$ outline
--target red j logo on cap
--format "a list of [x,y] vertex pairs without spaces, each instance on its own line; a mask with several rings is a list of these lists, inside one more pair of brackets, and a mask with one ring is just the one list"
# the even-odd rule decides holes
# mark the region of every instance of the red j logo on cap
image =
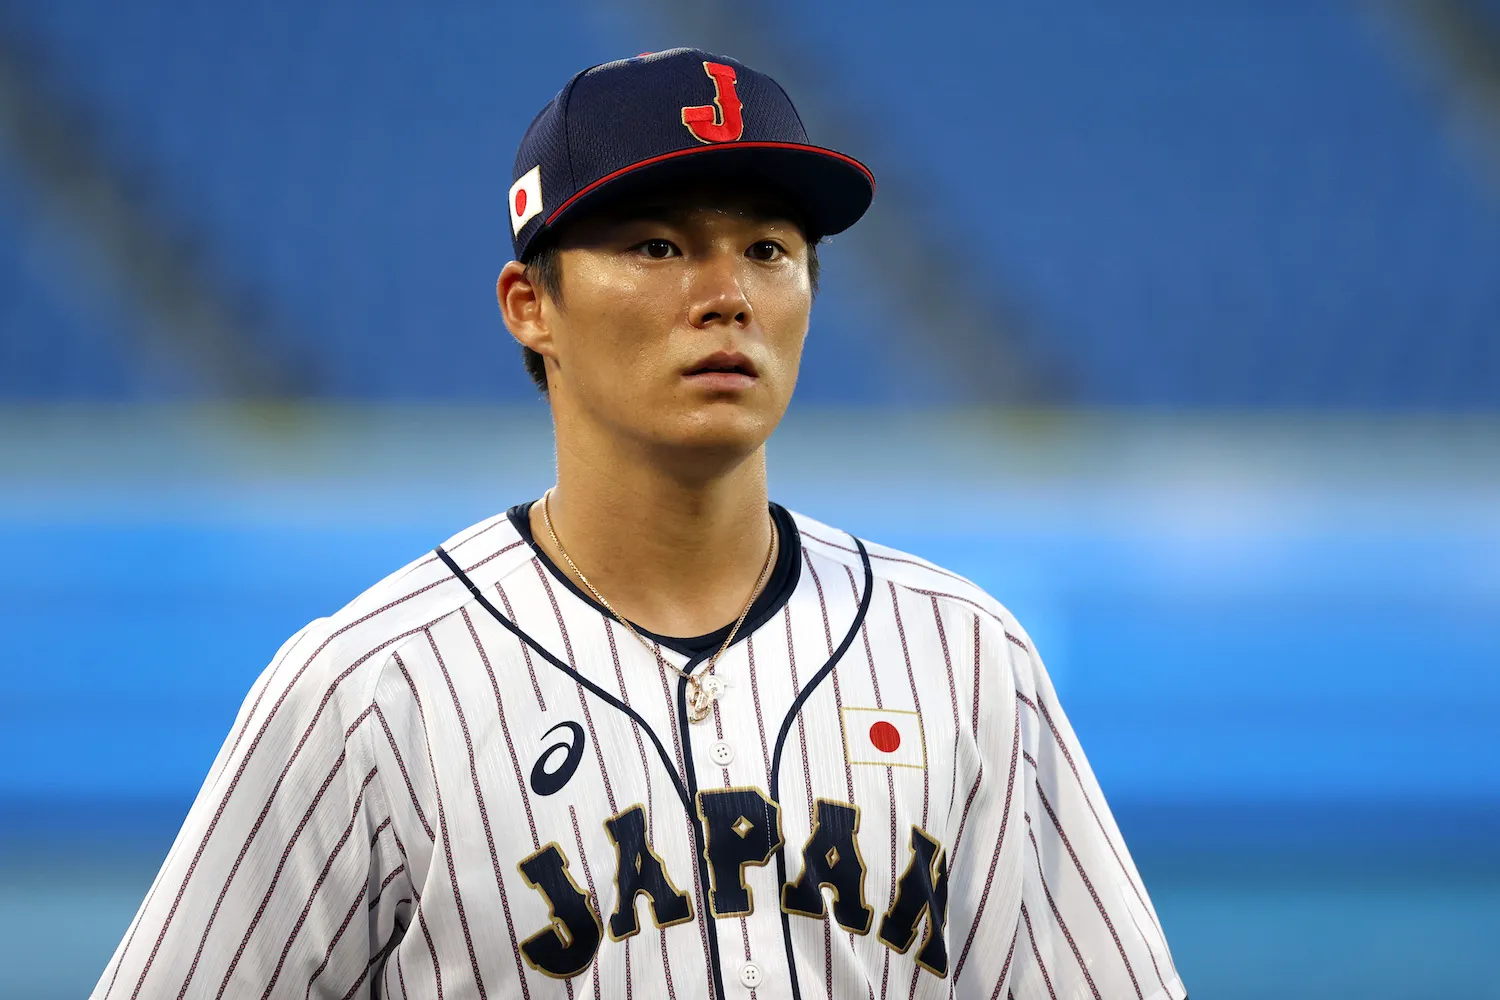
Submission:
[[704,143],[729,142],[739,140],[743,132],[742,103],[735,90],[736,74],[734,68],[724,64],[706,61],[703,64],[706,74],[714,81],[715,93],[713,104],[681,108],[681,120],[695,138]]

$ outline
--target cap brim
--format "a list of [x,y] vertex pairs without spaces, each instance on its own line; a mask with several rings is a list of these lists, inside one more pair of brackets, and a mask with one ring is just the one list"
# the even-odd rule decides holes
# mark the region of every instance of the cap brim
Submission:
[[553,211],[544,221],[547,230],[587,209],[649,189],[708,176],[730,176],[740,179],[763,181],[797,202],[816,238],[844,232],[862,217],[873,199],[875,184],[871,170],[850,156],[820,147],[781,142],[734,142],[678,150],[633,163],[587,185]]

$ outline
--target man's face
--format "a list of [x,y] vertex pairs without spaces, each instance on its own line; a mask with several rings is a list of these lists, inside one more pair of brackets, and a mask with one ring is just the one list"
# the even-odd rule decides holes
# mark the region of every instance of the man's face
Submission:
[[542,297],[540,315],[547,336],[536,348],[547,358],[553,406],[647,445],[731,459],[751,453],[767,439],[787,408],[796,379],[812,301],[806,239],[783,205],[772,199],[738,194],[719,186],[699,186],[589,217],[571,226],[561,239],[562,302]]

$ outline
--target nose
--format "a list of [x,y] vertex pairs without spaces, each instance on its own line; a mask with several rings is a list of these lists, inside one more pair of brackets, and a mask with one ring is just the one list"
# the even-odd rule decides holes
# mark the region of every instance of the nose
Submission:
[[713,325],[728,324],[742,328],[751,324],[753,312],[738,273],[738,260],[724,258],[731,255],[716,255],[711,259],[703,262],[699,267],[694,290],[694,301],[689,312],[689,320],[692,326],[703,329]]

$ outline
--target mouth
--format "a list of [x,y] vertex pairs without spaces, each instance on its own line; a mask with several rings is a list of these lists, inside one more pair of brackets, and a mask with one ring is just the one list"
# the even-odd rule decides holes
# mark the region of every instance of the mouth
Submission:
[[720,389],[742,389],[753,385],[758,378],[758,371],[752,360],[737,352],[724,352],[720,351],[700,360],[682,374],[692,382],[705,388]]

